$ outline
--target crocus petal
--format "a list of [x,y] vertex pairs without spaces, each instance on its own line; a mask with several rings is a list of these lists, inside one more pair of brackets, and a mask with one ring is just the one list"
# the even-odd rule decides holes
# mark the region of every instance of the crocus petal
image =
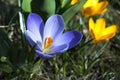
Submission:
[[74,31],[70,31],[64,34],[64,39],[66,35],[66,38],[68,35],[71,39],[71,41],[69,43],[69,49],[70,49],[77,45],[81,40],[83,36],[80,32]]
[[79,43],[82,38],[82,34],[80,32],[76,31],[70,31],[66,32],[57,39],[53,45],[67,44],[69,45],[68,49],[69,49],[75,46]]
[[[93,39],[93,43],[97,43],[97,42],[106,40],[107,41],[113,37],[114,37],[117,31],[117,27],[119,27],[117,25],[113,25],[106,28],[104,27],[106,26],[105,19],[103,18],[98,19],[96,23],[94,23],[92,18],[91,17],[89,21],[89,25],[90,33],[91,35],[94,40]],[[90,26],[94,26],[94,28],[92,27]]]
[[52,52],[53,53],[49,53],[53,55],[54,54],[60,54],[68,50],[68,45],[66,44],[62,44],[64,45],[55,46],[51,48]]
[[55,39],[58,35],[62,33],[64,29],[64,22],[62,16],[58,15],[54,15],[50,17],[47,21],[45,25],[44,32],[44,39],[47,37],[52,37],[50,38]]
[[89,30],[92,37],[93,38],[95,38],[94,32],[95,24],[92,18],[90,18],[89,21]]
[[101,18],[97,20],[94,30],[94,32],[96,35],[95,34],[96,38],[101,32],[102,31],[105,29],[106,24],[105,23],[105,19],[103,18]]
[[36,43],[35,49],[41,51],[42,53],[42,43],[38,41]]
[[70,4],[73,5],[77,3],[78,2],[80,1],[78,0],[72,0]]
[[33,46],[36,44],[38,39],[37,38],[33,33],[28,30],[26,32],[26,37],[30,44]]
[[113,25],[108,27],[103,31],[104,32],[100,35],[102,35],[101,38],[107,40],[108,40],[113,37],[114,37],[117,31],[117,26],[115,25]]
[[108,1],[104,1],[98,2],[98,0],[88,0],[83,7],[82,12],[82,13],[85,17],[89,17],[90,16],[102,14],[106,12],[108,10],[106,8],[108,4]]
[[36,37],[38,37],[41,42],[42,42],[43,33],[44,29],[44,24],[42,18],[38,15],[34,13],[30,13],[27,20],[27,30],[31,31]]
[[98,3],[95,5],[90,5],[89,7],[83,8],[82,13],[85,17],[89,17],[90,16],[102,14],[106,12],[107,11],[106,6],[107,8],[108,2],[107,1],[103,1],[99,3]]
[[93,15],[94,14],[93,9],[92,7],[86,7],[88,8],[82,9],[82,13],[84,17],[88,17]]
[[35,51],[38,56],[42,58],[48,59],[53,57],[53,55],[45,54],[40,51],[41,50],[37,50]]
[[96,4],[100,1],[98,0],[86,0],[88,1],[84,4],[83,8],[87,8],[93,6],[94,5],[98,5]]
[[95,24],[92,18],[90,18],[89,21],[89,29],[91,30],[95,28]]
[[117,25],[112,25],[108,27],[105,29],[105,30],[104,34],[111,33],[116,33],[117,29]]
[[94,5],[94,12],[97,14],[101,14],[105,12],[106,10],[107,4],[108,6],[108,1],[101,1],[103,2],[99,2],[95,7]]

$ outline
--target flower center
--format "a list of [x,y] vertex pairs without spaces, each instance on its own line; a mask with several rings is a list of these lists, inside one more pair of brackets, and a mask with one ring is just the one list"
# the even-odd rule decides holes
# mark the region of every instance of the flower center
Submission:
[[47,37],[46,39],[45,37],[44,46],[45,49],[50,47],[52,45],[53,41],[53,39],[51,37]]

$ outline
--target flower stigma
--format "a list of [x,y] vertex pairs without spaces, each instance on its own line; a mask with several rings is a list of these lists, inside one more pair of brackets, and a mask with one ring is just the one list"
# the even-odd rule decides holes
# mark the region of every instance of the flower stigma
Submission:
[[43,53],[50,53],[52,51],[48,48],[52,45],[53,42],[53,39],[50,37],[46,37],[44,42],[44,46]]

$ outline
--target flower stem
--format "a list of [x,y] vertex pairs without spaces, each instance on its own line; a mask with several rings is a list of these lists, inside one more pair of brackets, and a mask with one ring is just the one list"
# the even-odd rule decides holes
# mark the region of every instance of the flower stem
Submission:
[[63,63],[63,75],[65,80],[66,76],[66,65],[67,53],[63,54],[63,59],[62,57]]
[[63,74],[65,80],[66,77],[66,63],[64,63],[63,68]]
[[[19,17],[20,27],[22,34],[22,39],[23,43],[22,41],[23,45],[24,47],[25,41],[25,34],[26,30],[24,17],[23,12],[22,14],[21,10],[19,10]],[[18,0],[18,5],[21,9],[21,0]]]
[[59,80],[59,72],[57,64],[57,57],[54,57],[53,59],[54,63],[55,73],[55,80]]

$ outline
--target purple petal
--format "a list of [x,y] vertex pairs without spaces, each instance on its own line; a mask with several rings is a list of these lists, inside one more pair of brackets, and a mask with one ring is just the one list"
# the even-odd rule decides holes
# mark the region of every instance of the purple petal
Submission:
[[35,48],[40,51],[42,52],[42,43],[41,43],[38,41],[37,40]]
[[74,31],[70,31],[72,32],[69,32],[65,35],[67,36],[71,36],[72,37],[70,42],[69,43],[69,49],[72,48],[78,44],[79,44],[83,36],[80,32]]
[[62,44],[64,45],[55,46],[51,48],[52,52],[53,53],[49,53],[53,55],[54,54],[60,54],[66,51],[67,51],[68,47],[68,45],[66,44]]
[[26,32],[26,38],[33,47],[37,42],[37,38],[33,33],[28,30]]
[[53,55],[45,54],[44,54],[39,50],[37,50],[35,51],[38,56],[42,58],[48,59],[53,57]]
[[62,16],[58,15],[54,15],[50,17],[47,21],[45,25],[44,34],[44,38],[48,37],[52,37],[54,39],[60,34],[63,32],[64,28],[64,22]]
[[69,49],[75,46],[79,43],[82,38],[82,34],[80,32],[76,31],[70,31],[66,32],[62,35],[57,38],[59,39],[55,39],[57,40],[52,44],[55,45],[68,44],[69,45]]
[[30,13],[27,19],[27,30],[31,31],[34,35],[38,37],[41,42],[42,42],[43,37],[44,25],[42,18],[38,15],[34,13]]

